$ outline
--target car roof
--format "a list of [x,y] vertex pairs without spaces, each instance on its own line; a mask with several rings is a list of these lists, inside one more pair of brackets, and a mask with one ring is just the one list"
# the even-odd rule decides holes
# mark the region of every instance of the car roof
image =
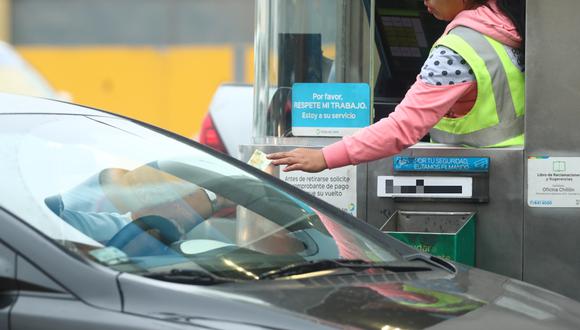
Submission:
[[4,93],[0,93],[0,114],[65,114],[88,115],[114,117],[114,115],[105,112],[90,108],[65,102],[35,97],[12,94]]

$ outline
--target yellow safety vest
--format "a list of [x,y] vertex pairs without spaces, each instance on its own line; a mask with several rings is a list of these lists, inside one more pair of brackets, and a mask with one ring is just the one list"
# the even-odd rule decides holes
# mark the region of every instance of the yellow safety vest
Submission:
[[500,147],[520,145],[524,145],[525,83],[524,75],[510,59],[505,48],[501,43],[472,29],[460,26],[453,29],[446,35],[440,38],[434,46],[441,45],[452,49],[465,59],[474,72],[477,83],[477,98],[473,107],[469,113],[459,118],[450,118],[444,117],[430,132],[431,139],[436,143],[457,144],[475,147]]

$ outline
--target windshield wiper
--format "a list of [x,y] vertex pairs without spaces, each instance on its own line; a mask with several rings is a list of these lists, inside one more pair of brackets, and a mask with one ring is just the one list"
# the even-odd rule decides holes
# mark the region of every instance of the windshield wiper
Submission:
[[382,263],[372,262],[360,259],[323,259],[325,260],[308,261],[308,262],[293,264],[274,270],[260,274],[259,280],[270,279],[314,272],[328,270],[344,268],[356,271],[359,271],[371,269],[381,269],[396,273],[407,272],[429,271],[433,269],[423,266],[401,265],[397,265],[389,263]]
[[142,274],[142,276],[146,277],[170,282],[186,284],[207,285],[212,285],[226,283],[234,281],[232,280],[216,276],[204,271],[198,270],[177,269],[173,269],[165,272],[155,272]]
[[453,264],[446,260],[442,258],[424,253],[417,253],[404,256],[404,259],[408,261],[422,261],[426,263],[442,269],[447,271],[453,274],[457,273],[457,269]]

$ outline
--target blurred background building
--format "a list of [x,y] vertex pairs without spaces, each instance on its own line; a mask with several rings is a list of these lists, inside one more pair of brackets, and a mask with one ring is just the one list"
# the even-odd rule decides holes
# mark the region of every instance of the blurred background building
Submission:
[[100,108],[142,120],[189,137],[196,136],[214,92],[220,84],[228,82],[249,83],[253,82],[253,54],[254,0],[0,0],[0,39],[8,41],[58,90],[67,92],[74,102]]

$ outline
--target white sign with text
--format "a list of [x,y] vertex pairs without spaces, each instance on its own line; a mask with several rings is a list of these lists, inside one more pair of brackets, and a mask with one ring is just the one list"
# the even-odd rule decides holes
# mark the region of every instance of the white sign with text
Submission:
[[357,203],[356,166],[348,166],[337,169],[328,170],[318,173],[308,173],[300,171],[286,172],[280,171],[280,179],[321,199],[329,203],[354,216],[357,216]]
[[580,157],[528,157],[528,205],[531,207],[569,207],[580,208]]

